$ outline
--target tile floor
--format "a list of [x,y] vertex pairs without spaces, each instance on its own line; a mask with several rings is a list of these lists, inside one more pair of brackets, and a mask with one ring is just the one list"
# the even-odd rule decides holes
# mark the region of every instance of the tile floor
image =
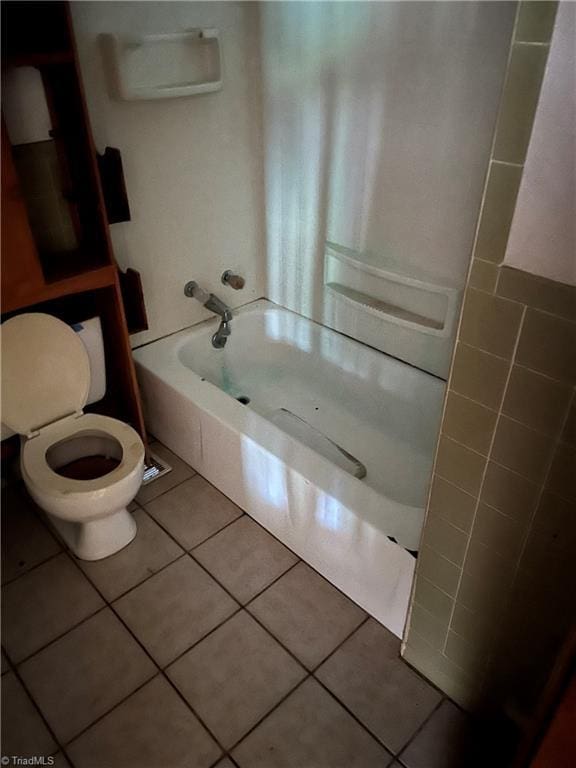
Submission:
[[155,444],[152,449],[166,456],[175,470],[142,490],[131,508],[139,526],[136,540],[119,554],[94,564],[78,561],[61,547],[19,485],[11,484],[3,493],[2,624],[2,750],[4,755],[55,755],[55,765],[82,768],[212,768],[455,768],[474,764],[466,755],[471,729],[467,716],[399,659],[399,641],[163,446]]

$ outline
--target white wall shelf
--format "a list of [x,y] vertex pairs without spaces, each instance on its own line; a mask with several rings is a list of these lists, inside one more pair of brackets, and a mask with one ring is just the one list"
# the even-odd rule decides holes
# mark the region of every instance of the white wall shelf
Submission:
[[105,54],[112,74],[114,95],[123,100],[151,100],[192,96],[221,90],[223,83],[223,73],[221,43],[218,29],[211,28],[196,28],[182,32],[157,34],[134,37],[109,34],[101,36]]

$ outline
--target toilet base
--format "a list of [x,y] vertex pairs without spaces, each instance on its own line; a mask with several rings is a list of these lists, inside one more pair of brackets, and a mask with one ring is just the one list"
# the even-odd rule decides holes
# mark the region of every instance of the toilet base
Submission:
[[136,537],[137,527],[133,517],[125,508],[114,513],[94,521],[80,523],[63,520],[47,513],[50,522],[73,553],[81,560],[93,561],[102,559],[114,554],[124,548]]

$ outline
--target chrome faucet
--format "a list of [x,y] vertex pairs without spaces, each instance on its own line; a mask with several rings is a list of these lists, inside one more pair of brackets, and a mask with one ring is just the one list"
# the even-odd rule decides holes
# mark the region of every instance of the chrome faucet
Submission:
[[227,339],[231,334],[231,328],[232,312],[228,306],[214,294],[209,294],[202,289],[195,281],[190,281],[185,285],[184,290],[185,295],[199,301],[210,311],[221,317],[221,321],[219,327],[212,337],[211,342],[214,348],[221,349],[226,345]]

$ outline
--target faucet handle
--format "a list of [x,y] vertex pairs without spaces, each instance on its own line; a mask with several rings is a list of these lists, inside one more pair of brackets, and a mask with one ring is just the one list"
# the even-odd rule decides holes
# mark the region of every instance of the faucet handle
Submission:
[[230,270],[225,270],[221,276],[221,282],[225,285],[227,285],[236,290],[239,290],[243,288],[245,284],[245,280],[242,276],[235,274]]

